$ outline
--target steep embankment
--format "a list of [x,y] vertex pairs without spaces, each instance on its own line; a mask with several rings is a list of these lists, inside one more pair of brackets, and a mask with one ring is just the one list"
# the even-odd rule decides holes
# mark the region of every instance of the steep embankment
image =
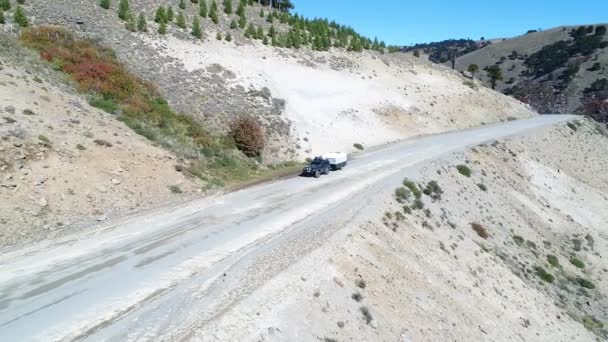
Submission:
[[[353,150],[353,144],[373,145],[422,133],[430,133],[478,125],[482,123],[532,115],[531,111],[520,103],[486,89],[471,89],[463,83],[464,79],[450,71],[401,54],[382,54],[368,51],[357,53],[334,47],[328,52],[315,52],[306,47],[298,50],[265,46],[262,41],[246,38],[246,29],[230,29],[231,22],[240,18],[235,14],[225,15],[220,4],[218,25],[206,17],[200,19],[205,34],[200,41],[189,34],[193,19],[198,16],[198,7],[187,0],[185,11],[177,9],[178,1],[131,1],[132,13],[144,12],[148,20],[148,33],[129,32],[118,18],[115,6],[108,10],[101,9],[93,0],[75,6],[69,1],[37,1],[27,10],[36,15],[36,24],[62,24],[92,37],[97,37],[117,51],[119,58],[141,77],[158,84],[163,94],[176,109],[200,119],[210,126],[222,129],[237,115],[250,114],[257,116],[264,123],[269,142],[265,157],[267,161],[301,158],[335,149]],[[188,27],[183,30],[170,22],[167,35],[159,35],[153,19],[157,6],[171,4],[176,12],[183,13]],[[292,29],[289,24],[276,21],[272,24],[258,15],[262,8],[254,4],[245,8],[247,23],[267,34],[271,25],[280,33]],[[215,36],[226,37],[230,33],[232,41],[217,40]]]
[[68,80],[46,64],[40,62],[37,55],[18,46],[14,40],[0,36],[0,157],[0,245],[11,244],[21,240],[56,235],[69,228],[74,230],[80,223],[86,224],[163,202],[177,199],[177,192],[196,192],[197,186],[193,180],[176,171],[175,166],[178,162],[173,154],[153,145],[145,138],[137,134],[110,114],[90,106],[84,98],[76,92]]
[[579,125],[556,127],[522,137],[473,148],[466,152],[425,164],[405,175],[414,181],[405,185],[425,190],[417,205],[415,193],[405,188],[387,196],[384,206],[367,209],[376,213],[377,220],[368,221],[367,217],[348,223],[322,247],[286,271],[210,324],[214,328],[205,332],[221,339],[308,340],[516,340],[590,341],[597,336],[608,337],[605,326],[607,318],[608,265],[606,261],[607,239],[608,178],[604,171],[608,165],[608,135],[589,121]]

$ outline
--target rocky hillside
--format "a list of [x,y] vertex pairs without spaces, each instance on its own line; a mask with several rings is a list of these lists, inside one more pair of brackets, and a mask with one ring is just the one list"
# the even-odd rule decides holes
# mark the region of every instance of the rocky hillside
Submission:
[[[350,28],[323,20],[309,20],[253,3],[234,1],[215,4],[211,1],[118,1],[102,2],[95,0],[29,0],[21,4],[10,0],[10,10],[4,10],[4,24],[0,24],[2,44],[0,147],[0,195],[5,205],[0,212],[0,240],[7,245],[24,239],[52,235],[129,211],[176,199],[180,193],[196,194],[227,185],[268,178],[301,167],[292,161],[333,150],[352,151],[421,134],[434,133],[535,115],[527,105],[467,80],[456,72],[402,53],[388,53],[383,43],[363,38]],[[261,139],[238,139],[231,133],[235,123],[245,116],[261,123]],[[253,141],[261,153],[241,149]],[[167,18],[170,7],[174,18]]]
[[181,193],[199,194],[203,184],[177,171],[175,166],[181,163],[175,155],[155,146],[112,115],[89,105],[65,77],[40,60],[32,51],[19,47],[13,39],[0,36],[0,204],[0,247],[27,239],[56,236],[68,229],[73,229],[109,218],[165,202],[178,200]]
[[[184,9],[180,9],[180,1],[130,1],[130,12],[137,17],[141,12],[147,20],[147,32],[132,32],[118,15],[118,1],[112,1],[110,9],[103,9],[94,0],[78,2],[37,0],[27,2],[25,8],[34,24],[51,24],[65,26],[81,35],[94,37],[115,50],[119,59],[141,78],[156,83],[165,97],[176,110],[195,117],[214,129],[222,130],[238,115],[246,114],[258,117],[263,122],[268,139],[265,157],[267,161],[301,158],[335,149],[353,150],[353,144],[373,145],[417,134],[467,127],[503,119],[530,115],[531,111],[519,103],[483,89],[471,89],[463,83],[465,79],[442,67],[437,67],[403,54],[384,54],[377,52],[383,44],[368,41],[342,26],[308,21],[290,14],[273,12],[256,4],[244,6],[243,15],[236,14],[240,2],[232,1],[232,11],[227,11],[223,3],[217,5],[217,24],[209,15],[213,2],[206,2],[207,16],[201,16],[201,3],[184,2]],[[171,6],[174,17],[166,26],[167,34],[158,34],[161,24],[154,21],[159,6]],[[196,18],[202,27],[201,40],[191,34]],[[177,25],[181,15],[185,28]]]
[[[219,340],[255,339],[269,341],[298,340],[349,341],[417,341],[421,340],[454,341],[595,341],[608,339],[608,266],[607,261],[608,183],[608,132],[590,120],[551,128],[525,136],[484,145],[422,165],[418,169],[376,188],[385,200],[369,200],[359,217],[348,221],[327,243],[256,291],[245,300],[208,324],[205,334]],[[370,213],[375,213],[377,219],[369,221]]]
[[466,72],[471,64],[479,66],[479,71],[476,75],[489,85],[488,73],[484,70],[490,67],[499,67],[503,78],[497,81],[496,89],[530,104],[541,113],[571,113],[592,114],[604,121],[608,112],[608,108],[605,102],[608,97],[608,36],[605,24],[585,26],[561,27],[540,31],[534,31],[518,37],[501,40],[456,59],[456,69]]

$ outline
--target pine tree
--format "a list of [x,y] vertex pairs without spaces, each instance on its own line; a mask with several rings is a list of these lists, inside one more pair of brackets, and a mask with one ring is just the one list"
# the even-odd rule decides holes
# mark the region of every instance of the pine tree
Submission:
[[9,11],[11,9],[11,5],[10,0],[0,0],[0,10]]
[[17,6],[17,7],[14,14],[14,20],[18,25],[22,27],[26,27],[29,26],[29,22],[24,10],[21,6]]
[[238,28],[238,24],[236,20],[234,19],[233,19],[230,24],[230,29],[234,29],[233,30]]
[[165,15],[166,20],[164,21],[168,22],[172,22],[174,18],[174,13],[171,6],[168,6],[168,8],[166,12],[166,17]]
[[156,12],[154,21],[157,23],[163,22],[167,21],[166,14],[165,10],[163,6],[159,6],[159,7]]
[[225,39],[226,41],[231,42],[232,40],[232,35],[229,33],[227,33]]
[[194,16],[194,17],[192,25],[192,35],[199,39],[203,38],[202,37],[202,32],[200,24],[200,22],[197,16]]
[[223,4],[224,10],[225,13],[229,15],[232,14],[232,0],[224,0]]
[[5,19],[3,10],[0,10],[0,24],[5,24]]
[[260,9],[259,16],[262,18],[264,18],[265,15],[263,9]]
[[205,17],[207,17],[207,7],[206,0],[200,0],[199,7],[199,15],[204,18]]
[[125,21],[129,19],[130,12],[130,8],[128,0],[121,0],[119,6],[118,15],[120,19],[125,20]]
[[255,38],[256,32],[254,25],[251,23],[250,23],[246,31],[246,34],[248,38]]
[[260,26],[258,26],[255,37],[257,39],[263,39],[264,37],[264,31],[262,27]]
[[137,27],[138,31],[142,32],[146,32],[148,31],[147,26],[147,21],[145,16],[143,12],[141,12],[138,19]]
[[126,20],[126,27],[129,31],[134,32],[138,31],[137,30],[137,23],[135,18],[133,15],[129,14],[128,18]]
[[275,25],[271,25],[271,27],[270,27],[268,35],[271,37],[274,37],[276,34],[276,30],[274,26]]
[[272,23],[274,22],[274,17],[271,12],[269,12],[267,17],[266,20],[267,22]]
[[180,9],[185,10],[186,6],[186,5],[184,0],[180,0],[179,7]]
[[236,13],[237,15],[241,16],[245,14],[245,3],[242,1],[240,1]]
[[216,39],[218,40],[222,40],[223,38],[221,32],[218,31],[216,35]]
[[194,4],[198,4],[198,0],[189,0]]
[[176,25],[181,28],[184,29],[186,28],[186,23],[185,18],[183,12],[179,12],[177,19],[177,21]]
[[162,20],[164,21],[160,21],[159,27],[158,29],[158,33],[162,35],[166,34],[167,30],[167,25],[166,21]]
[[243,29],[246,27],[247,21],[245,16],[244,14],[239,16],[239,20],[238,23],[240,28]]
[[265,36],[264,35],[262,43],[265,45],[268,45],[269,43],[268,38],[269,37]]
[[111,1],[109,0],[101,0],[100,3],[100,7],[104,8],[105,9],[110,9],[111,5]]
[[216,0],[213,0],[210,7],[209,16],[215,24],[217,24],[219,23],[218,12],[218,6],[216,2]]

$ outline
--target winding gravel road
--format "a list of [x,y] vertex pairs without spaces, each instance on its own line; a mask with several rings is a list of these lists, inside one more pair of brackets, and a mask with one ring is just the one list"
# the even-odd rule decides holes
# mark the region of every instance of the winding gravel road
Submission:
[[0,258],[0,341],[144,340],[188,340],[194,332],[204,331],[206,324],[300,258],[316,248],[365,206],[365,198],[373,197],[377,187],[387,179],[397,177],[405,169],[419,162],[474,145],[570,120],[571,116],[556,116],[550,115],[426,137],[394,144],[362,155],[351,161],[346,168],[319,179],[297,177],[251,187],[231,193],[204,198],[176,206],[166,207],[111,222],[65,238],[37,243],[19,249],[2,251]]

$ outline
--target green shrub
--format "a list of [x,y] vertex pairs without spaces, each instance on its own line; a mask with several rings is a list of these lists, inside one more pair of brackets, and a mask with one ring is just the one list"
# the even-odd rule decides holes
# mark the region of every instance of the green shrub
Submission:
[[29,22],[24,10],[21,6],[17,6],[17,7],[14,14],[14,21],[21,27],[27,27],[29,26]]
[[604,324],[593,316],[589,315],[584,315],[581,320],[584,327],[589,330],[599,335],[602,334],[602,330],[604,326]]
[[586,279],[580,277],[576,279],[577,282],[581,287],[589,289],[594,289],[595,287],[595,285],[590,281]]
[[518,235],[515,235],[512,237],[517,246],[522,246],[525,241],[526,240],[522,237]]
[[549,283],[553,283],[555,279],[555,277],[551,274],[547,272],[544,268],[540,267],[536,267],[536,275],[544,281]]
[[479,189],[481,189],[483,191],[487,191],[487,189],[486,185],[479,183],[478,185]]
[[412,212],[412,211],[411,207],[407,206],[403,206],[403,210],[405,214],[411,214]]
[[180,194],[184,192],[181,189],[178,185],[172,185],[168,187],[172,194]]
[[420,191],[415,183],[407,179],[404,179],[403,184],[406,188],[408,188],[415,197],[417,199],[421,199],[422,195],[422,192]]
[[423,209],[424,207],[424,202],[420,199],[416,199],[414,202],[413,206],[412,204],[412,209],[417,210]]
[[101,96],[92,96],[89,100],[89,104],[94,107],[101,109],[107,112],[107,113],[114,114],[119,110],[119,105],[115,100],[111,98],[107,98],[107,99]]
[[80,144],[77,144],[76,147],[78,150],[82,151],[86,150],[86,147]]
[[457,166],[457,169],[460,174],[467,177],[471,177],[471,169],[467,166],[462,164]]
[[397,202],[402,203],[406,203],[409,199],[411,195],[411,192],[407,189],[404,187],[400,187],[395,190],[395,195]]
[[364,150],[364,146],[363,145],[359,143],[355,143],[353,146],[357,149],[360,150]]
[[558,267],[560,266],[558,258],[554,255],[547,255],[547,260],[550,265],[554,267]]
[[111,1],[109,0],[101,0],[100,3],[100,7],[102,7],[104,9],[110,9],[111,5]]
[[423,192],[428,196],[435,200],[440,200],[443,193],[443,191],[436,181],[433,180],[428,182],[426,187]]
[[5,24],[6,21],[5,20],[4,13],[2,9],[0,9],[0,24]]
[[40,135],[39,134],[38,139],[41,141],[48,144],[49,142],[50,144],[50,142],[49,138],[44,135]]
[[570,263],[576,267],[581,269],[585,267],[585,266],[584,262],[579,259],[575,257],[573,257],[569,259]]

